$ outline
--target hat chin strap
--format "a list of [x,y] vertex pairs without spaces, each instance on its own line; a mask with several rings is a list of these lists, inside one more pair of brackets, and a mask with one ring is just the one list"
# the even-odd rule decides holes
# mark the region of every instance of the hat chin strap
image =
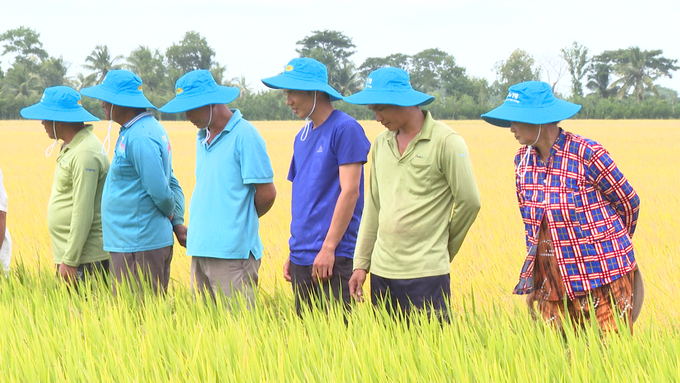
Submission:
[[[108,155],[108,154],[110,150],[110,138],[113,119],[113,112],[114,106],[115,105],[111,104],[110,116],[107,135],[103,143],[102,144],[102,148],[101,153],[104,155]],[[106,146],[106,150],[104,150],[105,145]]]
[[[540,137],[541,132],[542,124],[540,124],[538,134],[534,142],[527,146],[527,150],[525,154],[520,161],[516,169],[516,174],[519,178],[523,178],[526,173],[528,166],[529,158],[531,151],[532,147],[537,143]],[[522,170],[522,166],[524,166],[523,172]]]
[[212,120],[212,113],[213,115],[212,108],[212,103],[210,106],[210,111],[209,120],[205,128],[204,128],[206,132],[206,137],[203,141],[202,144],[206,145],[210,137],[210,133],[209,126]]
[[314,94],[314,101],[313,106],[310,112],[305,118],[305,126],[303,129],[302,135],[301,137],[301,141],[305,141],[308,135],[308,133],[311,129],[310,124],[311,126],[309,119],[312,113],[314,112],[317,100],[317,92],[315,89]]
[[55,140],[52,145],[51,145],[46,149],[45,153],[46,157],[50,157],[52,155],[53,151],[54,148],[58,141],[57,134],[56,135],[55,121],[53,121],[53,134],[55,138]]

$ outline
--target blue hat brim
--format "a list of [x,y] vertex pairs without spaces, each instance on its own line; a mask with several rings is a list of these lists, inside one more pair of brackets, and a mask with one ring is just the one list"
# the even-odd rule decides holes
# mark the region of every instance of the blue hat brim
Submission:
[[562,121],[570,118],[579,112],[582,106],[558,99],[554,104],[541,108],[525,108],[516,106],[507,102],[494,109],[487,113],[481,115],[482,119],[491,124],[496,126],[508,128],[511,126],[511,122],[518,122],[532,124],[536,125],[552,123]]
[[369,90],[365,89],[350,96],[345,97],[344,101],[352,104],[363,105],[368,105],[372,104],[379,105],[395,105],[404,107],[417,106],[424,106],[433,102],[435,97],[415,90],[395,91],[391,91]]
[[283,74],[267,78],[261,80],[267,87],[275,89],[303,90],[306,91],[322,91],[328,94],[331,102],[332,101],[344,100],[343,96],[328,84],[315,81],[311,81],[295,78],[288,75]]
[[65,122],[82,122],[99,121],[99,118],[98,118],[87,111],[83,108],[69,110],[48,108],[40,103],[21,109],[20,113],[23,118],[35,120],[43,120]]
[[201,107],[206,105],[219,104],[227,104],[235,100],[240,94],[240,89],[235,87],[219,86],[217,90],[207,93],[202,93],[190,96],[181,97],[181,95],[177,96],[159,109],[162,113],[176,113],[183,112]]
[[95,86],[81,89],[80,93],[85,96],[105,101],[114,105],[135,108],[148,108],[157,109],[142,93],[134,94],[114,93],[106,89],[100,84]]

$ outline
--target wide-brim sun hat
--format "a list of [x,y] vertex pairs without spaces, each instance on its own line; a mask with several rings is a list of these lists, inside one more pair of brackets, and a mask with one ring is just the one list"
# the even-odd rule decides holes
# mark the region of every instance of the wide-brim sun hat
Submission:
[[557,122],[565,120],[575,115],[581,109],[581,105],[574,104],[570,102],[559,99],[555,97],[549,84],[538,81],[529,81],[513,85],[509,89],[508,96],[503,104],[487,113],[480,115],[487,122],[500,127],[510,127],[512,122],[517,122],[538,125]]
[[275,89],[301,90],[308,91],[322,91],[328,94],[331,101],[343,100],[343,96],[328,84],[328,76],[326,66],[317,60],[309,58],[295,58],[287,64],[282,74],[260,80],[268,87]]
[[24,108],[20,112],[21,116],[27,119],[66,122],[83,122],[98,121],[100,120],[82,107],[81,96],[77,91],[67,86],[53,86],[45,89],[41,99],[38,103]]
[[395,105],[404,107],[428,105],[434,101],[435,97],[413,89],[410,83],[410,77],[406,71],[400,68],[388,67],[384,67],[376,70],[370,73],[367,79],[363,90],[350,96],[344,98],[345,102],[361,105],[380,104]]
[[142,82],[141,78],[132,72],[127,70],[111,70],[106,75],[102,83],[95,86],[81,89],[81,94],[85,96],[105,101],[114,105],[135,108],[148,108],[157,109],[144,95],[142,89]]
[[218,86],[209,70],[194,70],[179,78],[176,83],[175,90],[175,97],[158,110],[164,113],[176,113],[183,112],[201,107],[206,105],[217,104],[226,104],[235,100],[240,95],[240,90],[235,87]]

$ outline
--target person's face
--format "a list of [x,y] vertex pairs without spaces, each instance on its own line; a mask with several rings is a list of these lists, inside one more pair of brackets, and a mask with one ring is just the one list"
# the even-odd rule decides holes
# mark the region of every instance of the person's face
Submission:
[[186,118],[188,120],[195,126],[199,129],[206,128],[209,122],[210,118],[210,106],[206,105],[195,109],[189,110],[185,112]]
[[53,127],[53,121],[49,120],[42,120],[41,122],[49,138],[54,140],[55,139]]
[[399,106],[386,104],[372,104],[367,107],[374,112],[376,121],[380,122],[386,128],[391,131],[397,131],[404,125],[407,120],[404,114],[405,108]]
[[297,116],[298,118],[303,119],[307,117],[311,113],[314,106],[314,91],[289,90],[285,90],[286,96],[286,105],[288,105]]
[[538,135],[539,127],[538,125],[516,122],[511,122],[510,130],[514,135],[516,140],[522,145],[529,145],[534,144]]
[[111,120],[111,114],[112,104],[109,103],[105,101],[101,101],[101,105],[103,109],[104,113],[104,119],[107,120]]

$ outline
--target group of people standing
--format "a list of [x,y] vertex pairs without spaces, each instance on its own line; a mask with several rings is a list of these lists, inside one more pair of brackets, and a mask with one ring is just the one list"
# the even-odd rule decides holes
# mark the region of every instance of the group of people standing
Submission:
[[[50,139],[65,141],[59,152],[47,217],[57,273],[70,283],[112,271],[115,288],[123,282],[136,289],[148,282],[155,293],[164,293],[168,286],[174,236],[191,257],[191,290],[213,299],[239,294],[253,304],[263,250],[258,219],[269,211],[276,199],[273,171],[264,140],[254,126],[227,104],[239,97],[239,89],[218,85],[208,70],[191,71],[176,81],[175,97],[159,110],[165,113],[183,113],[197,129],[195,186],[190,203],[190,228],[184,224],[184,194],[172,170],[172,148],[166,131],[147,109],[157,109],[143,95],[141,78],[126,70],[110,70],[101,84],[81,90],[82,95],[99,99],[110,128],[103,146],[86,123],[98,119],[82,108],[79,93],[65,85],[46,89],[40,102],[21,111],[23,118],[41,120]],[[482,205],[464,138],[422,108],[435,98],[413,89],[407,71],[389,67],[371,72],[362,91],[345,98],[329,85],[326,66],[310,58],[291,59],[281,74],[261,80],[269,88],[285,90],[287,104],[305,124],[295,138],[288,179],[292,184],[290,253],[283,266],[283,277],[292,283],[297,313],[333,303],[349,308],[352,300],[364,300],[363,284],[370,272],[370,300],[397,316],[415,309],[426,309],[446,318],[450,293],[450,265]],[[593,314],[603,329],[616,329],[615,316],[626,317],[632,329],[635,308],[639,311],[640,279],[631,241],[639,209],[639,199],[602,145],[562,130],[557,123],[574,115],[581,107],[555,98],[546,83],[528,82],[513,86],[504,104],[481,117],[492,124],[509,128],[522,145],[515,160],[517,195],[526,230],[527,255],[515,293],[528,294],[530,307],[536,301],[544,319],[559,326],[566,313],[584,323]],[[371,144],[357,120],[332,106],[336,100],[367,106],[386,129]],[[121,125],[111,163],[107,154],[112,121]],[[0,230],[5,224],[6,199],[0,176]],[[364,195],[364,167],[371,153],[368,186]]]

